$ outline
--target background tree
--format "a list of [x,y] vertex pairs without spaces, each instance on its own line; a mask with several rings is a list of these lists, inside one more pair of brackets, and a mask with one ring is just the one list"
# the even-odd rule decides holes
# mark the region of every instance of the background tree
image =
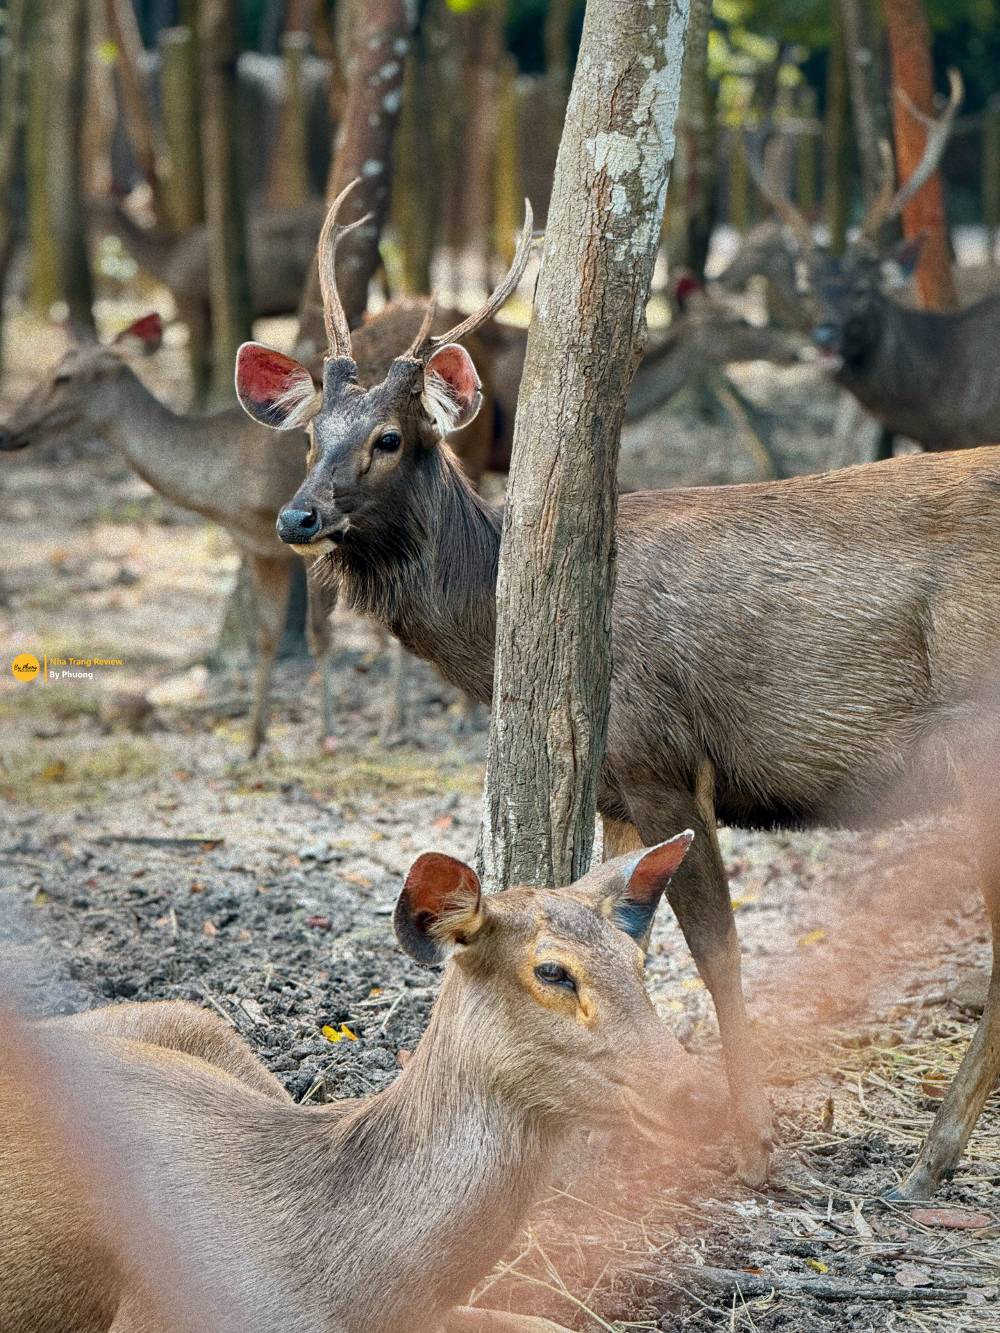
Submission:
[[[893,113],[897,174],[900,181],[905,181],[917,166],[924,151],[928,129],[919,116],[931,117],[934,111],[934,88],[929,26],[921,0],[884,0],[891,58],[893,86],[897,93],[893,105]],[[936,171],[902,211],[904,237],[924,236],[924,241],[916,273],[917,292],[921,305],[933,309],[951,309],[957,305],[941,173]]]
[[[356,176],[362,181],[345,203],[343,221],[349,223],[368,213],[371,220],[351,233],[338,250],[338,287],[346,316],[352,325],[358,322],[366,309],[369,283],[379,264],[379,238],[388,212],[393,142],[402,98],[405,65],[417,9],[405,0],[367,0],[356,8],[352,59],[348,74],[348,89],[336,152],[331,168],[326,198],[331,201]],[[325,341],[317,271],[313,268],[300,308],[297,356],[308,362],[322,353]]]
[[493,890],[510,883],[568,883],[586,869],[591,857],[598,776],[604,752],[611,669],[611,606],[614,587],[618,444],[627,391],[644,341],[646,306],[661,224],[674,135],[688,9],[685,0],[590,0],[559,152],[516,421],[512,469],[504,522],[497,593],[497,657],[484,803],[482,853],[486,882]]
[[6,47],[0,71],[0,357],[2,357],[3,308],[7,277],[13,252],[18,236],[18,211],[12,194],[22,145],[24,112],[23,97],[29,32],[27,0],[8,0],[4,32]]
[[233,401],[232,376],[238,346],[252,336],[244,189],[241,182],[236,137],[237,113],[236,63],[238,40],[236,0],[201,0],[198,11],[201,81],[202,145],[205,185],[205,210],[209,233],[210,276],[213,352],[212,397],[223,405]]

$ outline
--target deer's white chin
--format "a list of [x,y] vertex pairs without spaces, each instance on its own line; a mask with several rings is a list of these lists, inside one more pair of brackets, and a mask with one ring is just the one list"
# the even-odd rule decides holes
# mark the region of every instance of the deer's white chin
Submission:
[[310,544],[290,544],[292,550],[304,557],[317,557],[326,554],[334,549],[334,543],[328,538],[324,537]]

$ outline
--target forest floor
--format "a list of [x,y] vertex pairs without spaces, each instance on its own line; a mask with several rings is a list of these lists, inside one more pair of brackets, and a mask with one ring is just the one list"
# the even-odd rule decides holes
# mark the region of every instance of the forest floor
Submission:
[[[486,732],[456,733],[453,694],[419,663],[410,672],[408,739],[388,748],[376,739],[389,669],[366,625],[338,613],[339,747],[333,756],[318,752],[318,692],[307,663],[280,664],[270,742],[260,760],[245,759],[248,669],[210,675],[196,665],[212,646],[236,564],[226,536],[157,498],[118,458],[97,443],[3,456],[0,633],[8,651],[122,659],[122,668],[94,669],[95,679],[15,683],[4,660],[0,749],[0,966],[30,958],[38,1010],[55,1013],[121,999],[189,998],[223,1013],[299,1099],[362,1095],[385,1085],[423,1029],[437,982],[394,947],[390,914],[406,868],[428,846],[471,859],[476,841]],[[943,818],[875,834],[817,832],[771,835],[724,830],[723,844],[744,952],[746,989],[765,1056],[779,1139],[773,1182],[756,1192],[735,1182],[730,1141],[641,1152],[596,1139],[584,1166],[567,1167],[540,1202],[518,1247],[488,1282],[489,1302],[538,1311],[580,1330],[1000,1330],[1000,1098],[993,1095],[957,1173],[928,1209],[886,1204],[878,1196],[903,1176],[976,1024],[988,954],[986,922],[960,832]],[[625,436],[622,476],[628,486],[752,479],[756,464],[726,421],[706,420],[688,396]],[[745,371],[740,386],[776,420],[775,442],[792,471],[855,461],[829,452],[836,397],[812,369],[769,373]],[[661,913],[648,970],[656,1006],[690,1051],[717,1065],[718,1045],[712,1009],[673,920]],[[58,351],[43,331],[25,320],[12,344],[5,408]],[[164,393],[181,396],[179,353],[169,346],[142,374]],[[146,718],[131,717],[120,697],[151,691],[158,702]],[[321,1030],[344,1022],[358,1039],[330,1043]]]

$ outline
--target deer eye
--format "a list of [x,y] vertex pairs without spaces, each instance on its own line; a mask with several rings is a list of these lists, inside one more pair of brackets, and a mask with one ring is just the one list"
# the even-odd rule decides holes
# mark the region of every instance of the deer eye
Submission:
[[376,447],[385,452],[393,452],[399,449],[402,442],[401,435],[396,431],[387,431],[378,438],[376,442]]
[[563,966],[554,962],[547,962],[538,965],[533,971],[537,979],[547,985],[557,986],[575,993],[577,988],[574,978]]

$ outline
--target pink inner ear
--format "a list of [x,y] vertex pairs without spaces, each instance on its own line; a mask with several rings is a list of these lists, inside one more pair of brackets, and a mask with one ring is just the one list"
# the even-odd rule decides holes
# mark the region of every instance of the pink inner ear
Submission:
[[626,887],[630,901],[640,902],[651,896],[663,892],[664,882],[673,876],[683,860],[693,840],[694,834],[689,829],[666,842],[650,849],[638,862]]
[[119,340],[130,337],[139,339],[150,347],[158,347],[162,341],[163,331],[163,324],[161,316],[157,313],[153,312],[135,321],[124,329],[118,336]]
[[446,382],[453,397],[464,407],[472,403],[481,386],[473,361],[464,348],[456,344],[448,344],[436,351],[428,361],[426,368]]
[[237,359],[236,381],[240,394],[260,404],[272,403],[287,392],[293,381],[301,381],[303,375],[309,373],[301,363],[279,352],[255,343],[246,343],[240,348]]
[[415,916],[424,912],[436,917],[449,901],[466,894],[470,899],[478,899],[480,891],[479,879],[471,868],[456,858],[441,853],[423,853],[410,869],[405,882],[405,890]]

